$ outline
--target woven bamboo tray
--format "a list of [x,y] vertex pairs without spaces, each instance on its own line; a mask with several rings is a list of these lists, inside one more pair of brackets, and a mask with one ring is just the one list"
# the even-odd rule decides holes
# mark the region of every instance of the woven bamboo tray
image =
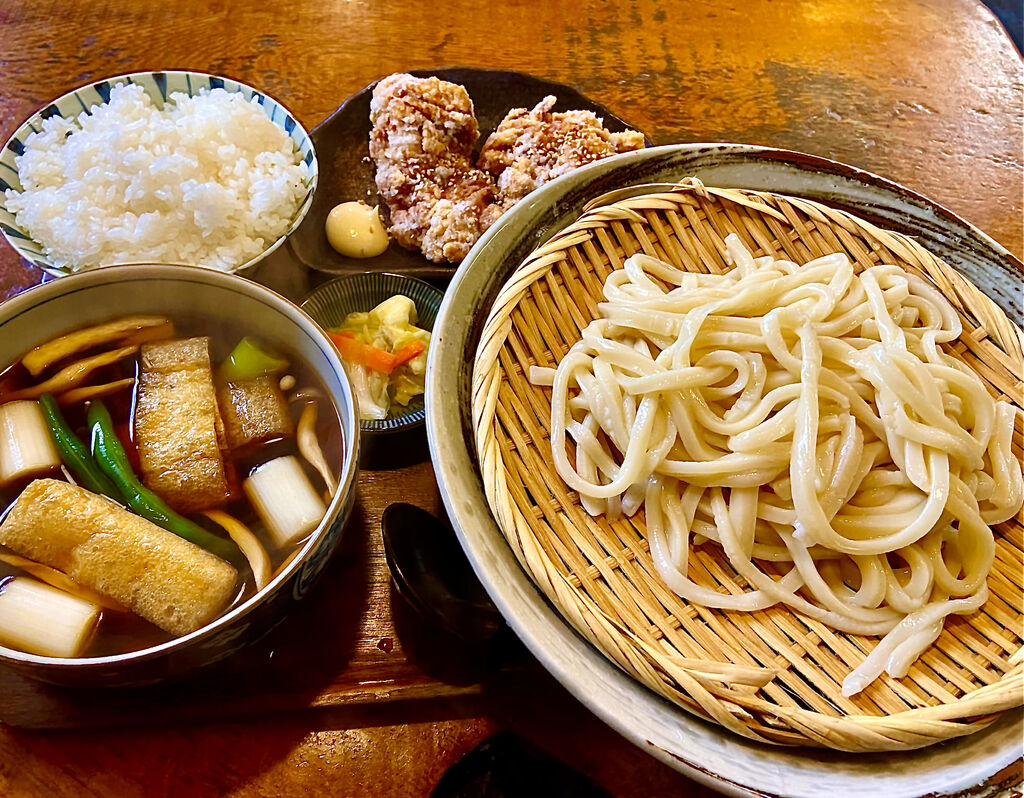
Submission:
[[[690,604],[665,587],[654,570],[645,536],[643,512],[610,523],[603,517],[591,518],[555,472],[550,449],[550,389],[532,386],[526,376],[531,365],[555,366],[596,314],[605,278],[631,254],[644,252],[691,271],[725,272],[724,238],[735,231],[755,256],[770,254],[802,263],[830,252],[845,252],[859,268],[893,261],[935,283],[959,312],[965,333],[947,350],[978,371],[993,394],[1008,397],[1018,409],[1013,450],[1021,457],[1022,333],[987,296],[908,237],[882,230],[845,212],[802,199],[752,191],[711,188],[689,179],[675,187],[651,186],[648,193],[595,207],[526,259],[501,289],[484,328],[473,373],[473,422],[487,502],[520,563],[568,622],[623,670],[664,697],[741,735],[764,742],[825,747],[851,751],[884,751],[917,748],[984,728],[1000,713],[1024,704],[1024,587],[1024,528],[1021,515],[995,528],[996,552],[987,602],[976,614],[948,617],[943,633],[901,680],[883,676],[852,699],[841,696],[841,682],[878,640],[838,632],[781,605],[757,612],[726,611]],[[735,591],[744,584],[715,545],[704,545],[691,554],[690,577],[702,585]],[[760,689],[727,681],[723,665],[773,672],[772,680]]]

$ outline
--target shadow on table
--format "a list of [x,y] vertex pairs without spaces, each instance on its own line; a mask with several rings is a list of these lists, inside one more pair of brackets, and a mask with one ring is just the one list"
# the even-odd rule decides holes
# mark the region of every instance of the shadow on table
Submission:
[[1024,52],[1024,4],[1019,0],[983,0],[984,3],[1000,21],[1015,45],[1019,53]]

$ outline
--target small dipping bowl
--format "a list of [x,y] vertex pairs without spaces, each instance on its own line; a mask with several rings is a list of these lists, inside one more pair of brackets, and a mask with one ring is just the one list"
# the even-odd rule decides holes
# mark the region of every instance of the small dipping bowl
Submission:
[[484,679],[486,674],[503,666],[518,649],[518,644],[477,578],[450,525],[425,510],[411,504],[399,502],[390,505],[382,512],[381,529],[385,559],[392,578],[392,615],[396,633],[408,658],[429,675],[452,684],[466,684]]
[[383,511],[381,522],[385,559],[399,593],[426,623],[467,644],[483,646],[491,642],[503,624],[501,616],[475,575],[452,529],[434,515],[416,506],[405,503],[393,503]]
[[[443,291],[417,278],[386,272],[366,272],[335,278],[317,287],[300,305],[324,330],[340,326],[351,312],[369,312],[377,305],[395,295],[405,295],[415,303],[418,316],[416,325],[431,332],[443,297]],[[380,420],[360,420],[359,425],[363,439],[362,466],[367,467],[396,467],[425,459],[428,455],[424,428],[426,413],[423,396],[414,398],[406,408],[393,405],[387,418]]]
[[320,524],[301,545],[293,559],[259,592],[199,630],[153,647],[111,656],[70,658],[43,657],[0,646],[0,661],[26,675],[57,684],[83,687],[149,684],[225,658],[267,633],[287,616],[297,601],[307,595],[337,546],[354,502],[358,463],[359,436],[356,403],[337,350],[313,320],[292,303],[264,287],[239,276],[197,267],[158,265],[130,265],[96,269],[34,287],[0,305],[0,366],[14,362],[31,348],[74,329],[129,314],[161,314],[173,319],[203,316],[219,320],[228,328],[250,329],[271,346],[298,357],[316,374],[337,412],[341,427],[342,453],[337,475],[339,485]]
[[201,72],[182,71],[132,72],[131,73],[100,80],[75,89],[54,100],[27,119],[14,133],[0,152],[0,233],[25,261],[55,277],[61,277],[73,273],[70,269],[58,266],[49,259],[42,245],[33,239],[27,230],[19,227],[14,215],[7,210],[3,194],[8,189],[22,190],[15,159],[23,153],[27,137],[42,130],[42,121],[55,116],[72,119],[96,106],[107,102],[112,88],[119,83],[139,85],[158,107],[162,107],[171,93],[181,93],[194,97],[202,90],[220,88],[232,93],[239,93],[249,101],[255,101],[269,119],[292,139],[297,153],[307,166],[306,191],[304,198],[291,217],[288,228],[261,253],[230,271],[250,274],[296,230],[311,207],[318,180],[318,165],[311,137],[294,115],[279,102],[253,87],[232,79]]

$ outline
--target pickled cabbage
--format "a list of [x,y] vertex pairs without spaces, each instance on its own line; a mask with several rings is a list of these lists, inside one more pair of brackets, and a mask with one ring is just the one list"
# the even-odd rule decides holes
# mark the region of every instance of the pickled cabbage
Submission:
[[330,329],[332,333],[350,334],[360,342],[391,354],[397,353],[416,342],[422,344],[424,350],[388,373],[345,359],[343,361],[357,397],[361,420],[382,420],[388,416],[395,404],[406,408],[411,401],[424,393],[427,356],[430,342],[430,332],[416,326],[418,316],[414,301],[402,295],[396,295],[379,304],[369,312],[351,312],[339,327]]

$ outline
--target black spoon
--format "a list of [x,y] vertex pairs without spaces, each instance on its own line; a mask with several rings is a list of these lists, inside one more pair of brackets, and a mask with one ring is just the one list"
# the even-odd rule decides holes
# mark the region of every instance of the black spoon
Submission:
[[451,528],[429,512],[408,503],[393,503],[384,510],[381,521],[385,558],[398,592],[425,622],[469,646],[487,649],[504,626],[503,620],[474,573]]

